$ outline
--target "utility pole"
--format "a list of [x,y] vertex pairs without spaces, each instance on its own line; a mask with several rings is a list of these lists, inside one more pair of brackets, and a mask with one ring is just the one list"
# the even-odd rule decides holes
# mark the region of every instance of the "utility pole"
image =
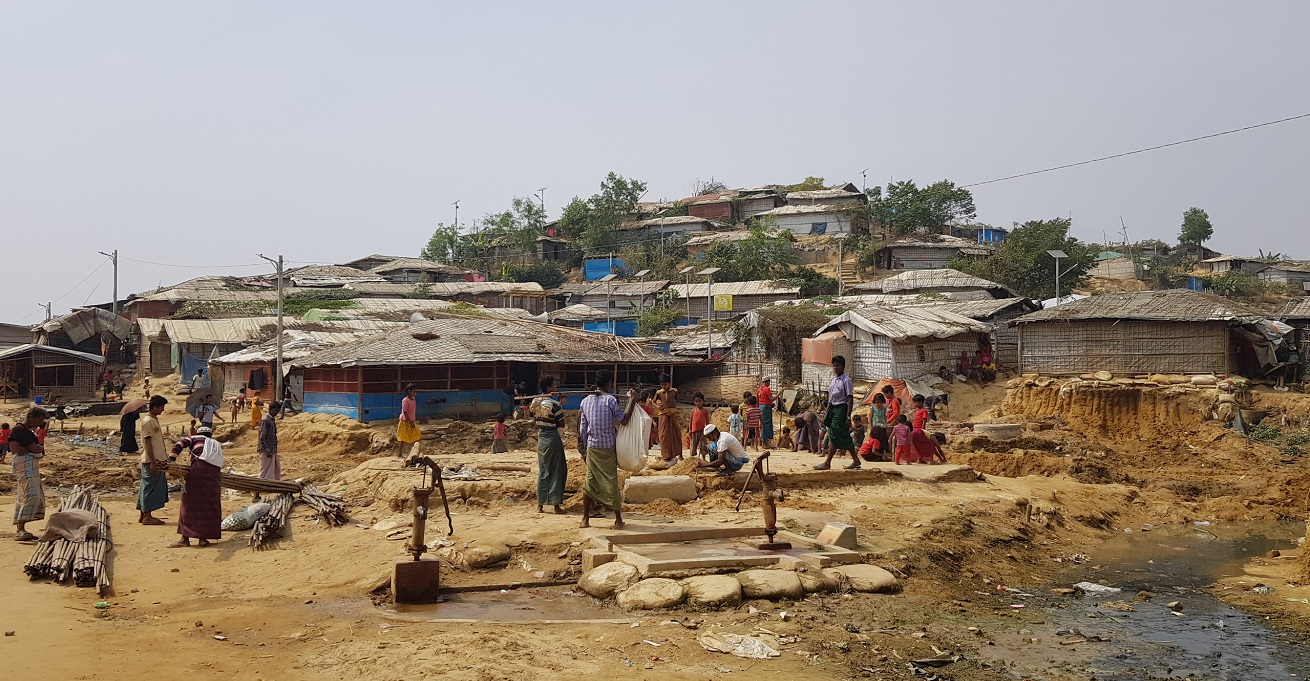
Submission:
[[536,194],[537,198],[539,199],[543,215],[543,219],[546,219],[546,210],[544,198],[544,195],[548,187],[543,187],[538,190]]
[[37,305],[44,307],[46,313],[45,320],[49,321],[52,317],[51,309],[52,305],[51,301],[43,304],[39,303]]
[[714,309],[712,290],[712,283],[713,275],[718,272],[722,268],[713,267],[704,269],[697,274],[707,276],[707,359],[712,359],[713,353],[712,326]]
[[690,282],[691,274],[695,268],[692,266],[688,266],[679,271],[680,274],[686,275],[686,312],[686,318],[689,324],[691,319],[690,312],[691,293]]
[[116,317],[119,313],[118,284],[118,251],[115,249],[112,253],[98,252],[110,259],[113,265],[113,294],[112,311]]
[[258,257],[270,262],[276,266],[277,286],[276,337],[275,372],[275,391],[273,401],[281,401],[283,397],[283,312],[284,302],[283,279],[283,256],[279,255],[276,260],[258,253]]
[[861,171],[862,181],[862,193],[867,193],[867,168]]
[[454,210],[454,226],[458,234],[459,226],[459,222],[458,218],[459,210],[459,204],[461,200],[456,200],[458,201],[453,202]]

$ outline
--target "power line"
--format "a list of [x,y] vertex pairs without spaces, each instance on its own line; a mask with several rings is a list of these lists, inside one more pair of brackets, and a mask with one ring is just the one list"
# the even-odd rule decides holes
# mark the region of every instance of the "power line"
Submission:
[[124,256],[120,256],[123,260],[156,266],[184,268],[200,268],[204,269],[223,268],[238,268],[261,267],[262,263],[232,265],[185,264],[171,263],[162,263],[140,260]]
[[962,188],[975,187],[1040,174],[1104,161],[1199,141],[1310,117],[1310,112],[1298,115],[1192,138],[1135,150],[1029,172],[1022,173],[975,183],[961,185]]

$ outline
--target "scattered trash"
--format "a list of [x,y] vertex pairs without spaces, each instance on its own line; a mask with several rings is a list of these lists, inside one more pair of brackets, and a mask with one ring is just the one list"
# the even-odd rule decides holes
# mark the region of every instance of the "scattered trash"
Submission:
[[786,611],[782,611],[779,616],[780,620],[785,621],[783,622],[789,621],[793,619],[792,615]]
[[861,628],[854,624],[849,623],[844,626],[845,631],[850,633],[857,634],[861,633]]
[[921,659],[911,660],[909,664],[921,667],[941,667],[951,664],[960,660],[960,656],[947,653],[943,653],[934,657]]
[[662,643],[655,642],[648,639],[644,639],[643,642],[654,647],[662,647]]
[[224,641],[228,640],[227,637],[220,635],[213,635],[212,638],[219,641]]
[[781,652],[761,639],[736,634],[715,632],[703,634],[697,639],[704,649],[711,652],[729,653],[738,657],[750,659],[766,659],[781,656]]
[[1013,609],[1022,609],[1026,607],[1024,604],[1012,604],[1009,606]]
[[1250,590],[1256,594],[1263,595],[1267,595],[1274,592],[1275,588],[1262,584],[1258,584]]
[[1081,589],[1087,593],[1101,594],[1120,593],[1122,589],[1089,582],[1080,582],[1073,585],[1076,588]]
[[1121,612],[1135,612],[1138,610],[1134,606],[1123,601],[1111,601],[1100,604],[1098,607]]
[[1005,586],[1001,586],[997,585],[997,590],[1016,594],[1020,596],[1029,597],[1033,597],[1034,594],[1024,592],[1020,589]]
[[1286,600],[1290,602],[1296,602],[1305,604],[1310,606],[1310,599],[1304,598],[1287,598]]
[[716,670],[722,673],[731,673],[732,669],[722,666],[718,666]]
[[1193,526],[1200,527],[1207,527],[1211,525],[1211,522],[1207,521],[1195,521]]
[[99,601],[94,604],[95,609],[107,609],[110,607],[110,603],[103,601]]
[[1168,603],[1167,602],[1166,607],[1175,611],[1179,610],[1180,606],[1180,601],[1172,601]]
[[10,637],[14,636],[16,635],[16,631],[5,631],[3,636]]
[[748,614],[753,615],[767,615],[768,613],[757,608],[752,605],[748,605]]

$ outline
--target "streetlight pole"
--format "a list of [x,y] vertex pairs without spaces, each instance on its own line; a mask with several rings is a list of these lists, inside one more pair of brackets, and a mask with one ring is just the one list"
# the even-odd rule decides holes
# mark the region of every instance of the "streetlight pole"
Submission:
[[843,244],[847,234],[839,233],[833,237],[838,243],[839,256],[837,269],[839,286],[839,297],[844,295],[843,257]]
[[454,207],[454,224],[457,234],[459,229],[459,222],[458,218],[459,210],[459,204],[462,199],[461,200],[457,200],[452,204]]
[[1061,271],[1059,263],[1062,258],[1068,258],[1067,254],[1060,250],[1047,250],[1047,253],[1053,257],[1055,262],[1054,273],[1055,292],[1053,306],[1058,306],[1060,303],[1060,287],[1059,283]]
[[284,301],[283,278],[283,258],[280,254],[276,260],[258,253],[258,257],[276,265],[277,287],[276,338],[275,373],[275,391],[273,401],[281,401],[283,396],[283,315]]
[[110,259],[113,265],[113,294],[112,311],[116,317],[119,313],[118,286],[118,251],[115,249],[112,253],[98,252]]
[[[712,327],[713,315],[712,276],[722,268],[713,267],[704,269],[697,274],[707,276],[707,359],[712,359],[713,353]],[[690,288],[688,291],[690,295]]]
[[639,303],[638,316],[642,315],[644,312],[644,298],[646,294],[646,291],[644,287],[644,277],[650,273],[650,269],[644,269],[636,273],[636,275],[639,280]]
[[686,285],[687,287],[685,292],[686,296],[686,317],[689,323],[691,319],[690,310],[690,305],[691,295],[690,282],[691,274],[694,269],[692,266],[688,266],[679,271],[680,274],[686,275]]
[[600,281],[605,283],[607,287],[606,305],[607,321],[607,325],[612,335],[618,335],[612,317],[612,304],[611,300],[612,282],[618,275],[611,273],[600,279]]
[[52,318],[52,302],[48,302],[43,304],[38,302],[38,305],[45,308],[46,315],[45,320],[48,321]]
[[546,207],[545,209],[544,195],[548,187],[543,187],[538,190],[536,194],[537,198],[539,199],[543,215],[543,219],[545,219]]

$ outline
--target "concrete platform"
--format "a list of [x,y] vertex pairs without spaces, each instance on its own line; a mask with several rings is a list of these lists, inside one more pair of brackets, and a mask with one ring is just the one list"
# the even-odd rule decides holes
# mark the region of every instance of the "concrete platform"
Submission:
[[[970,466],[957,464],[913,464],[897,465],[892,462],[862,462],[861,469],[851,470],[843,469],[851,460],[834,459],[832,470],[817,471],[812,466],[822,462],[822,458],[814,454],[784,452],[770,457],[770,471],[777,475],[780,487],[805,488],[859,484],[877,484],[900,480],[930,483],[974,482],[978,480],[978,472]],[[745,469],[733,476],[699,475],[698,480],[706,490],[741,489],[750,472]],[[752,489],[759,489],[758,483],[752,483]]]
[[833,545],[823,544],[816,539],[784,531],[778,533],[777,540],[792,542],[793,549],[762,551],[755,547],[767,539],[761,527],[692,527],[688,526],[652,528],[630,526],[622,531],[606,531],[595,528],[583,531],[583,536],[588,539],[602,561],[617,560],[636,567],[643,577],[665,573],[712,569],[741,569],[802,563],[821,568],[839,564],[856,563],[861,560],[861,553]]

